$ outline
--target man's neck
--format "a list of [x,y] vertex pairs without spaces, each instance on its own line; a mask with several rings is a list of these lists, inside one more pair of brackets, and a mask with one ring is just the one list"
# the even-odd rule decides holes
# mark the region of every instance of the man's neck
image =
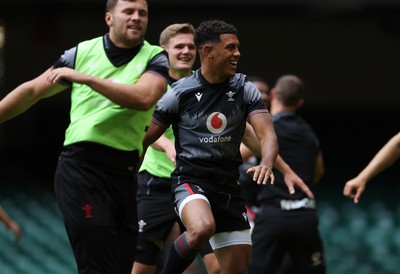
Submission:
[[192,75],[192,69],[186,70],[175,70],[170,68],[169,71],[169,76],[174,79],[177,80],[178,80],[185,77],[190,75],[191,73]]
[[205,69],[202,65],[201,69],[201,73],[204,78],[208,83],[213,84],[218,84],[222,83],[227,80],[226,76],[222,76],[216,72],[209,70]]
[[279,103],[275,103],[271,102],[271,105],[270,112],[272,116],[282,112],[296,112],[296,108],[294,107],[288,107],[283,105]]
[[112,33],[109,32],[108,34],[108,38],[111,43],[116,47],[122,49],[131,49],[136,47],[143,43],[144,39],[142,39],[135,41],[124,42],[120,41],[113,36]]

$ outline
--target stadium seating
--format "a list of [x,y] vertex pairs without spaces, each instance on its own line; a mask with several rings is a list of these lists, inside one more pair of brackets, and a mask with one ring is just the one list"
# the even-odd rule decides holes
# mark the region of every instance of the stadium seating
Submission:
[[400,219],[399,209],[396,205],[396,200],[393,193],[388,193],[388,189],[381,188],[369,187],[362,197],[359,204],[355,204],[351,201],[341,196],[341,188],[331,188],[327,187],[322,193],[318,193],[317,209],[320,220],[320,229],[324,243],[327,262],[328,274],[395,274],[400,273]]
[[51,192],[43,190],[39,185],[31,182],[4,182],[4,178],[1,183],[0,192],[0,203],[10,216],[19,223],[22,233],[21,239],[17,242],[11,232],[5,228],[4,224],[0,224],[0,273],[5,274],[52,274],[56,273],[65,274],[77,273],[76,266],[63,224],[61,215],[54,198]]
[[[341,196],[341,189],[320,188],[317,194],[317,208],[320,219],[320,229],[325,247],[328,270],[328,274],[393,274],[400,273],[400,206],[396,206],[396,196],[386,189],[379,192],[369,188],[358,205]],[[0,203],[13,218],[20,224],[23,235],[19,242],[15,241],[13,234],[0,223],[0,274],[73,274],[77,273],[76,267],[63,224],[61,215],[51,190],[44,190],[39,184],[1,179],[0,190]],[[400,189],[392,191],[400,194]]]

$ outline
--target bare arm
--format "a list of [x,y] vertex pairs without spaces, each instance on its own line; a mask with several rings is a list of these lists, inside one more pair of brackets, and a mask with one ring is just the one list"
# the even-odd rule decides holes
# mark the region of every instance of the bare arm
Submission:
[[68,86],[55,83],[52,84],[46,80],[51,73],[51,68],[50,68],[35,79],[26,82],[20,85],[5,96],[0,102],[0,123],[11,119],[21,114],[27,110],[40,100],[44,98],[49,97],[58,93],[68,88]]
[[19,226],[13,219],[9,217],[5,210],[0,206],[0,220],[4,223],[6,227],[14,233],[17,240],[20,238],[21,234],[20,228]]
[[120,106],[132,109],[144,110],[145,111],[151,108],[165,92],[167,88],[167,82],[163,77],[155,73],[149,72],[144,73],[135,84],[126,84],[116,83],[109,79],[104,79],[85,74],[70,68],[65,67],[59,68],[53,70],[49,78],[50,83],[56,83],[62,81],[63,79],[74,82],[86,85],[90,87]]
[[[281,172],[284,176],[285,183],[288,187],[289,193],[293,194],[295,191],[294,186],[298,186],[309,198],[313,199],[314,195],[309,188],[304,182],[290,167],[282,158],[278,155],[274,164],[274,167]],[[242,140],[248,148],[256,155],[260,156],[261,146],[259,141],[255,134],[253,128],[247,123],[245,133]]]
[[358,176],[346,182],[343,192],[344,195],[354,200],[357,204],[365,188],[367,182],[384,170],[393,164],[400,156],[400,132],[391,138],[378,152],[364,169],[360,172]]
[[161,127],[153,123],[150,123],[149,127],[146,132],[145,136],[142,143],[143,145],[143,150],[142,157],[143,157],[149,146],[153,144],[156,140],[160,138],[160,136],[164,133],[167,128]]
[[317,184],[325,172],[324,161],[322,151],[319,151],[316,157],[315,164],[315,173],[313,182],[316,184],[316,182]]
[[241,143],[240,147],[240,151],[242,158],[243,162],[245,162],[249,160],[251,156],[252,157],[253,156],[253,152],[243,143]]
[[261,157],[261,146],[260,141],[254,131],[253,127],[248,123],[246,123],[246,126],[244,134],[242,138],[242,142],[244,147],[247,149],[253,154]]
[[246,161],[253,155],[261,156],[261,148],[260,143],[252,127],[249,123],[246,123],[246,126],[244,134],[242,138],[242,142],[240,148],[240,152],[244,163]]
[[159,139],[154,142],[151,146],[152,147],[157,150],[165,152],[167,156],[175,166],[176,164],[176,152],[174,143],[163,134],[164,135],[161,135]]
[[264,114],[259,114],[253,115],[250,119],[251,126],[252,126],[261,146],[261,160],[259,165],[252,167],[247,170],[247,173],[253,173],[253,180],[257,182],[257,184],[266,184],[270,178],[272,184],[274,180],[274,177],[272,172],[272,168],[278,154],[278,144],[277,139],[274,128],[271,115],[268,113]]

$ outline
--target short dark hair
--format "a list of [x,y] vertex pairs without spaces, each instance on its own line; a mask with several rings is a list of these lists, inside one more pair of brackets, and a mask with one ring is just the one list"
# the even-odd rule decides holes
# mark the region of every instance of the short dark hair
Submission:
[[116,5],[118,1],[119,0],[107,0],[106,7],[106,12],[108,12],[112,10]]
[[110,12],[113,8],[114,9],[117,4],[118,1],[126,1],[131,2],[129,1],[135,2],[135,0],[107,0],[106,7],[106,12]]
[[251,82],[262,82],[267,83],[267,82],[263,77],[256,75],[249,75],[248,77],[247,75],[247,80]]
[[194,40],[195,45],[199,50],[206,42],[220,42],[220,34],[236,34],[237,36],[237,31],[236,27],[221,20],[209,20],[207,21],[203,21],[197,28],[195,33]]
[[282,75],[277,81],[274,88],[277,95],[278,100],[280,100],[283,104],[287,106],[291,106],[295,105],[298,101],[304,97],[305,87],[303,82],[300,78],[295,75]]

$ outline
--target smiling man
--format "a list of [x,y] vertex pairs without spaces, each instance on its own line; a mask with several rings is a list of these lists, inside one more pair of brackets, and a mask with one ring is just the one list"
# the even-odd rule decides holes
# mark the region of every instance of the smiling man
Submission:
[[241,187],[238,183],[239,169],[242,161],[239,149],[248,119],[261,143],[262,157],[260,164],[248,170],[254,174],[253,179],[260,184],[266,184],[272,176],[271,169],[277,156],[278,148],[277,141],[271,117],[263,102],[259,91],[245,76],[235,72],[240,55],[236,27],[220,20],[202,22],[195,32],[195,43],[200,58],[201,68],[189,76],[177,82],[159,101],[143,143],[145,149],[156,140],[171,124],[174,132],[176,153],[176,168],[171,176],[172,186],[175,200],[176,210],[187,230],[178,237],[171,249],[163,273],[181,274],[194,259],[200,249],[210,242],[220,265],[222,273],[247,273],[251,250],[250,228],[246,213],[245,200]]
[[[138,174],[138,204],[139,230],[137,247],[134,266],[131,274],[150,274],[157,273],[156,269],[161,268],[162,264],[157,264],[160,260],[161,250],[168,239],[174,240],[181,233],[179,229],[171,236],[171,231],[175,232],[174,227],[179,220],[174,208],[173,201],[171,201],[171,174],[175,168],[175,156],[174,137],[171,126],[164,133],[147,151]],[[169,73],[170,77],[170,85],[183,78],[192,74],[196,56],[196,50],[194,42],[194,37],[195,29],[190,23],[178,23],[167,26],[160,34],[160,45],[167,51],[170,63]],[[200,251],[207,273],[212,274],[220,273],[218,264],[210,246],[208,245]]]
[[110,31],[103,36],[79,43],[76,47],[66,51],[54,65],[37,78],[22,84],[9,93],[0,103],[0,123],[10,119],[24,112],[40,100],[71,88],[71,100],[70,123],[65,135],[64,146],[59,159],[55,176],[55,194],[62,213],[69,238],[77,264],[79,273],[129,274],[134,260],[137,232],[136,191],[136,177],[145,129],[150,120],[153,107],[166,90],[168,74],[168,57],[161,47],[150,45],[144,38],[148,23],[148,8],[146,0],[107,0],[105,19]]

